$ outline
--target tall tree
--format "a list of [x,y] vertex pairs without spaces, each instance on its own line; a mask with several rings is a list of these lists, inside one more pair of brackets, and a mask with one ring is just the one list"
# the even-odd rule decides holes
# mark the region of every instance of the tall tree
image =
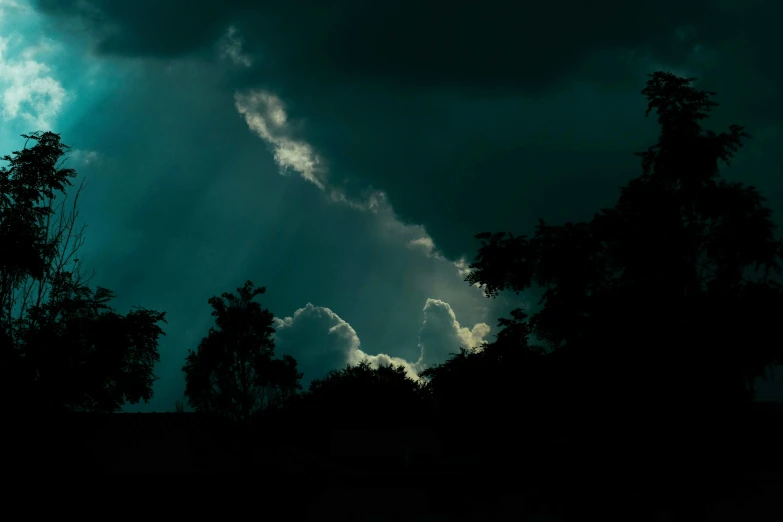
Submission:
[[[718,168],[720,159],[727,163],[749,135],[738,124],[719,134],[701,127],[701,122],[718,103],[710,99],[715,93],[694,89],[693,78],[680,78],[670,73],[655,72],[642,92],[648,100],[647,114],[655,110],[662,129],[657,144],[638,154],[642,161],[642,175],[624,186],[615,207],[601,210],[591,221],[553,226],[540,220],[533,237],[483,233],[476,237],[483,242],[466,281],[485,285],[487,298],[508,289],[518,293],[535,285],[545,290],[538,311],[530,316],[531,333],[564,356],[562,370],[568,374],[572,404],[587,405],[613,404],[604,416],[625,416],[637,410],[644,419],[668,419],[662,426],[697,426],[695,413],[714,403],[714,414],[743,404],[753,397],[755,378],[763,377],[770,366],[783,362],[783,346],[777,320],[783,313],[783,288],[778,281],[783,243],[775,236],[776,226],[757,189],[722,180]],[[590,409],[592,422],[598,418],[595,409]]]
[[80,186],[68,208],[66,188],[76,174],[73,169],[61,167],[68,148],[57,134],[45,131],[22,136],[27,139],[24,149],[3,157],[9,166],[0,168],[0,362],[6,396],[14,408],[50,411],[116,411],[127,402],[147,401],[152,397],[153,369],[159,358],[157,339],[164,334],[157,323],[166,321],[164,313],[138,308],[124,316],[115,312],[108,304],[114,294],[106,288],[89,289],[82,271],[82,262],[76,255],[84,240],[84,227],[76,229],[78,197],[85,185]]
[[[61,143],[59,134],[39,132],[23,136],[26,140],[24,149],[2,157],[9,165],[0,169],[0,298],[0,304],[6,324],[10,324],[13,317],[22,318],[28,306],[42,304],[47,296],[51,280],[66,269],[72,274],[80,274],[79,283],[87,282],[80,273],[82,265],[75,254],[83,242],[84,227],[76,230],[77,205],[84,183],[77,190],[69,210],[65,203],[68,198],[66,187],[72,186],[70,179],[76,176],[76,170],[62,166],[69,147]],[[30,141],[34,142],[34,147],[27,147]]]
[[274,315],[252,299],[267,292],[265,287],[255,288],[251,281],[247,281],[244,286],[237,289],[237,294],[223,293],[220,297],[214,296],[207,301],[212,306],[217,328],[210,328],[209,333],[201,341],[196,351],[190,350],[183,368],[186,380],[186,395],[191,406],[198,411],[212,413],[245,423],[264,410],[285,405],[301,388],[300,381],[302,374],[297,371],[297,361],[289,355],[279,358],[274,357]]

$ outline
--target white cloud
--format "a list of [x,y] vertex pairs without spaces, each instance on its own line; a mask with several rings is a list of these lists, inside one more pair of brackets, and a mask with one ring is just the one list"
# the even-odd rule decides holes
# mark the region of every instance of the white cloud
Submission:
[[305,382],[321,377],[323,373],[330,369],[344,367],[353,352],[359,349],[360,343],[358,336],[351,326],[328,308],[307,303],[306,307],[296,310],[293,316],[275,319],[275,333],[276,351],[280,354],[290,354],[298,361],[300,370],[304,373]]
[[491,328],[485,323],[478,323],[471,328],[461,326],[449,304],[437,299],[427,299],[424,308],[424,321],[421,327],[419,338],[420,358],[413,362],[386,354],[369,354],[362,349],[360,338],[351,325],[330,309],[309,303],[289,317],[275,319],[277,353],[291,355],[297,359],[306,384],[313,378],[318,378],[331,369],[341,369],[347,364],[355,365],[366,358],[374,368],[384,363],[404,367],[409,377],[417,380],[420,372],[428,366],[444,362],[450,354],[458,351],[460,347],[475,349],[482,345]]
[[468,265],[467,261],[463,258],[462,258],[455,262],[454,264],[458,271],[459,276],[464,279],[473,271]]
[[[382,207],[391,208],[384,192],[371,189],[363,199],[349,197],[340,187],[327,187],[325,166],[322,160],[311,145],[305,141],[293,139],[290,135],[288,117],[282,100],[275,95],[262,90],[256,89],[235,93],[234,97],[236,109],[244,118],[249,128],[272,147],[275,161],[281,169],[281,173],[285,174],[292,170],[299,173],[301,177],[325,191],[332,202],[346,205],[356,210],[377,214]],[[390,215],[396,220],[392,210]]]
[[237,110],[244,118],[249,128],[272,147],[274,158],[284,174],[291,170],[298,172],[304,179],[314,184],[321,189],[325,190],[324,171],[320,165],[320,159],[308,143],[290,138],[287,134],[287,116],[281,100],[276,96],[261,90],[251,90],[246,92],[235,94],[235,106]]
[[[463,281],[475,270],[470,267],[468,262],[463,257],[458,260],[452,263],[457,269],[458,277]],[[479,290],[484,294],[486,290],[486,284],[474,283],[470,286]]]
[[450,354],[458,352],[459,348],[476,349],[482,345],[490,331],[490,327],[485,323],[477,323],[471,328],[461,326],[454,312],[449,304],[441,300],[429,298],[426,302],[424,308],[424,320],[419,333],[419,345],[421,352],[421,356],[416,366],[421,369],[444,362]]
[[50,41],[44,40],[33,46],[21,46],[24,42],[18,34],[6,38],[0,37],[0,89],[2,100],[2,112],[6,120],[22,118],[36,130],[50,130],[62,109],[68,94],[57,79],[52,76],[50,67],[36,58],[40,55],[51,51],[56,48]]
[[242,39],[238,36],[238,31],[234,26],[230,26],[226,34],[219,44],[221,57],[230,60],[235,66],[250,67],[253,63],[253,58],[243,52]]

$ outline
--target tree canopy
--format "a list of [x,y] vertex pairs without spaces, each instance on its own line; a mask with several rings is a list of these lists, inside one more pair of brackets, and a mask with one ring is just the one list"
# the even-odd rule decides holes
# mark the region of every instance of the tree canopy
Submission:
[[[551,397],[559,397],[556,410],[582,433],[598,428],[606,443],[623,432],[654,439],[664,447],[663,440],[679,433],[678,445],[691,436],[695,445],[700,434],[716,439],[725,436],[713,428],[749,403],[754,395],[754,382],[772,366],[783,362],[783,346],[777,318],[783,315],[783,288],[779,281],[783,248],[770,212],[757,188],[721,179],[719,161],[728,163],[749,136],[738,124],[719,134],[700,125],[718,103],[710,99],[715,93],[694,89],[691,79],[656,71],[642,92],[648,101],[647,116],[655,110],[661,130],[657,143],[640,153],[642,174],[624,186],[614,207],[602,209],[590,221],[552,225],[540,219],[532,237],[502,233],[478,233],[481,245],[465,281],[483,286],[488,299],[508,290],[518,293],[532,288],[544,292],[536,309],[512,311],[512,319],[503,319],[497,341],[474,353],[462,351],[444,364],[425,371],[433,393],[467,408],[474,398],[457,390],[494,390],[506,409],[519,412],[531,390],[525,385],[504,388],[488,375],[503,380],[503,362],[513,354],[516,374],[531,378],[526,368],[535,368],[533,382]],[[545,344],[545,351],[531,343],[534,338]]]
[[403,366],[396,366],[392,364],[381,364],[374,368],[366,359],[355,365],[348,365],[340,370],[331,370],[322,378],[313,380],[303,398],[307,411],[313,416],[317,416],[322,425],[336,427],[396,427],[421,419],[417,416],[422,412],[423,392],[419,382],[408,376]]
[[[553,226],[540,220],[533,237],[483,233],[476,236],[483,242],[466,281],[485,285],[488,297],[508,288],[519,293],[534,284],[545,289],[540,308],[530,319],[532,333],[555,349],[563,348],[586,357],[601,357],[601,366],[612,360],[625,367],[634,366],[633,379],[660,394],[666,387],[681,400],[705,398],[723,388],[726,401],[752,395],[754,379],[764,375],[767,368],[781,361],[780,334],[771,318],[783,311],[781,285],[770,276],[780,275],[783,243],[775,237],[776,226],[757,189],[721,180],[717,160],[728,162],[748,135],[741,126],[732,125],[728,133],[703,130],[699,124],[718,103],[709,99],[714,93],[697,90],[690,85],[695,78],[680,78],[670,73],[654,73],[642,93],[648,98],[648,114],[655,109],[662,129],[658,143],[638,155],[642,158],[642,175],[626,184],[615,207],[599,212],[591,221]],[[639,378],[642,365],[650,370],[648,377],[667,383],[660,387]]]
[[214,296],[208,300],[213,309],[216,324],[201,341],[196,351],[189,350],[184,369],[186,381],[186,394],[191,407],[198,411],[221,415],[236,421],[247,422],[264,410],[284,406],[301,388],[300,381],[302,374],[298,372],[296,360],[288,354],[279,359],[274,356],[274,315],[252,299],[267,292],[265,287],[254,288],[252,281],[248,281],[237,290],[237,294],[223,293],[220,297]]
[[138,307],[125,315],[118,314],[108,303],[115,295],[106,288],[89,289],[77,252],[84,242],[83,229],[76,229],[78,195],[84,186],[80,186],[69,209],[65,204],[68,197],[66,190],[77,173],[72,169],[62,167],[62,160],[69,148],[61,142],[58,133],[39,132],[22,136],[35,144],[3,158],[10,166],[0,168],[0,359],[0,368],[7,394],[16,398],[12,405],[23,411],[117,411],[127,402],[147,401],[153,397],[154,365],[159,360],[158,337],[164,334],[158,323],[165,322],[165,313]]

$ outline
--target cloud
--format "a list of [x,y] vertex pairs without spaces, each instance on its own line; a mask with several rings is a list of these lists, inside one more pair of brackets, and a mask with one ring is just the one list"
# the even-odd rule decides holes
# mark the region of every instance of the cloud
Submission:
[[484,323],[477,323],[471,328],[461,326],[454,312],[449,304],[437,299],[427,299],[424,308],[424,320],[419,333],[419,345],[421,352],[421,357],[417,363],[417,367],[422,369],[432,365],[442,363],[448,358],[449,354],[458,352],[459,348],[474,349],[478,348],[485,340],[490,331],[490,327]]
[[349,196],[339,187],[327,187],[325,166],[321,158],[310,144],[302,140],[293,139],[290,135],[288,117],[282,100],[274,94],[260,90],[249,90],[235,94],[235,107],[244,118],[249,128],[272,148],[274,159],[281,170],[281,174],[286,174],[291,170],[297,172],[303,178],[327,193],[330,201],[345,205],[355,210],[376,213],[382,205],[389,206],[384,192],[365,188],[360,196]]
[[139,2],[135,8],[114,0],[38,0],[37,5],[42,11],[61,18],[82,18],[89,30],[100,36],[99,49],[102,53],[127,56],[177,57],[205,53],[230,24],[246,34],[244,45],[254,53],[257,48],[273,55],[272,63],[282,63],[311,77],[333,82],[340,76],[346,81],[371,79],[401,85],[444,86],[466,91],[519,89],[540,91],[560,81],[565,81],[586,56],[610,46],[626,48],[658,46],[661,53],[670,50],[659,44],[677,29],[691,26],[700,27],[721,5],[709,0],[694,0],[686,5],[672,0],[641,0],[634,2],[603,0],[597,3],[510,3],[499,0],[490,0],[469,8],[444,0],[435,0],[423,4],[414,0],[403,0],[370,8],[364,0],[342,0],[328,9],[316,1],[248,3],[244,0],[195,0],[183,11],[178,0]]
[[369,194],[363,198],[354,198],[347,195],[341,190],[332,188],[329,192],[329,196],[331,201],[345,205],[356,210],[364,211],[373,213],[377,213],[382,205],[387,205],[386,195],[381,191],[369,191]]
[[[175,73],[167,72],[170,61],[99,60],[91,63],[102,64],[99,80],[118,78],[109,97],[81,96],[72,128],[62,128],[63,138],[83,151],[97,151],[100,162],[80,205],[84,222],[89,224],[85,257],[97,273],[94,283],[116,291],[118,308],[142,305],[167,311],[167,336],[161,340],[161,364],[156,368],[155,401],[130,407],[138,412],[166,408],[183,392],[182,360],[213,322],[205,299],[236,288],[247,278],[270,289],[263,304],[279,317],[291,316],[306,303],[326,304],[362,336],[358,351],[351,348],[343,336],[328,332],[336,323],[324,316],[330,327],[318,327],[318,344],[291,340],[296,326],[280,330],[280,353],[296,352],[308,379],[366,356],[377,364],[391,361],[408,366],[410,373],[421,356],[418,341],[423,305],[429,296],[449,303],[463,324],[493,323],[503,311],[461,281],[453,264],[406,248],[408,242],[429,236],[425,227],[401,220],[384,193],[367,184],[348,197],[338,171],[321,190],[299,180],[299,173],[280,177],[278,163],[236,110],[233,87],[222,81],[226,66],[195,61],[175,62]],[[309,118],[301,111],[285,106],[284,131],[274,130],[274,106],[262,109],[270,131],[295,140]],[[186,331],[195,329],[196,340]]]
[[97,151],[80,149],[71,149],[68,153],[67,157],[68,161],[76,163],[75,164],[74,168],[79,168],[93,166],[100,163],[101,159],[101,155]]
[[420,372],[428,366],[444,362],[450,354],[458,351],[460,347],[475,349],[483,343],[490,330],[486,323],[478,323],[471,328],[461,326],[449,304],[438,299],[427,299],[424,308],[424,320],[419,333],[419,358],[414,361],[382,353],[370,354],[363,349],[359,336],[352,326],[329,308],[314,305],[310,303],[294,312],[293,316],[275,319],[275,333],[276,350],[278,354],[289,354],[296,358],[304,375],[303,380],[306,386],[313,378],[319,378],[331,369],[341,369],[347,364],[355,365],[366,359],[374,366],[390,364],[404,367],[410,378],[417,379]]
[[[457,275],[463,282],[473,270],[469,266],[468,262],[463,256],[455,261],[449,261],[438,251],[432,238],[427,235],[426,236],[411,240],[406,245],[408,249],[421,252],[427,257],[451,263],[456,269]],[[470,285],[483,291],[486,285],[474,283]]]
[[281,100],[273,94],[258,90],[251,90],[246,92],[235,94],[235,105],[237,110],[244,118],[249,128],[272,147],[274,158],[283,173],[293,170],[300,174],[302,178],[314,184],[320,189],[324,190],[323,170],[319,168],[320,160],[308,143],[292,139],[287,134],[287,116]]
[[384,354],[370,356],[361,350],[361,342],[356,332],[349,323],[328,308],[307,303],[305,307],[297,310],[293,316],[275,319],[276,335],[275,333],[276,351],[281,354],[290,354],[298,360],[300,370],[304,373],[303,380],[306,386],[313,378],[319,378],[332,369],[341,369],[347,364],[356,364],[367,357],[372,364],[387,363],[391,362],[409,367],[409,363],[401,359],[390,357]]
[[[511,4],[490,1],[465,10],[454,3],[401,1],[377,8],[363,1],[340,1],[335,8],[316,1],[290,2],[205,1],[183,11],[179,0],[36,0],[38,12],[47,13],[46,26],[19,30],[58,37],[70,51],[56,77],[80,98],[69,106],[62,137],[106,160],[83,201],[101,284],[115,290],[127,306],[154,301],[167,311],[194,302],[178,323],[172,311],[169,334],[162,342],[157,392],[182,386],[180,366],[187,347],[180,334],[198,316],[211,321],[203,300],[250,279],[270,286],[269,309],[290,314],[305,302],[330,304],[363,337],[359,351],[396,355],[413,365],[421,358],[420,342],[437,350],[454,351],[422,331],[422,305],[430,297],[445,302],[465,325],[490,324],[527,296],[504,295],[489,301],[463,282],[477,245],[472,236],[487,230],[530,234],[538,216],[552,223],[585,219],[616,200],[617,188],[640,171],[633,152],[653,144],[658,130],[652,118],[644,119],[643,81],[657,67],[695,74],[706,88],[720,92],[722,121],[746,124],[751,132],[779,124],[781,107],[775,100],[781,72],[775,65],[778,3],[709,1],[681,2],[643,0],[638,2]],[[758,134],[731,169],[772,196],[770,203],[780,208],[780,192],[767,174],[776,171],[778,136]],[[455,329],[442,306],[430,305],[428,328]],[[29,58],[49,64],[44,50],[28,53]],[[246,113],[238,113],[236,95],[244,97]],[[617,16],[626,17],[632,24],[616,24]]]
[[304,372],[304,379],[306,383],[315,378],[319,378],[329,369],[342,367],[348,362],[351,353],[359,349],[360,341],[352,327],[329,308],[308,304],[304,308],[297,309],[292,316],[275,319],[275,333],[276,351],[280,354],[292,355],[298,362],[300,371]]
[[219,45],[220,53],[222,57],[227,59],[237,66],[250,67],[253,63],[253,58],[243,52],[242,41],[238,34],[238,30],[233,26],[229,26],[225,36]]
[[7,120],[20,118],[38,130],[47,130],[51,128],[56,118],[60,113],[67,99],[67,93],[61,84],[53,75],[50,67],[37,59],[41,54],[49,54],[57,48],[50,42],[42,39],[37,45],[25,45],[24,40],[17,32],[8,37],[0,37],[0,90],[2,98],[2,113]]
[[[56,20],[80,19],[98,42],[98,55],[157,59],[196,58],[207,61],[219,55],[240,65],[227,71],[226,83],[248,98],[258,92],[285,101],[297,125],[274,126],[261,100],[256,108],[243,104],[245,121],[271,146],[282,171],[294,171],[326,192],[329,199],[362,210],[373,208],[373,200],[340,184],[343,179],[358,180],[359,193],[371,186],[382,190],[403,220],[424,225],[443,256],[454,261],[473,252],[475,233],[503,229],[526,234],[539,216],[550,221],[578,220],[592,216],[597,202],[584,193],[606,193],[605,204],[639,164],[628,152],[644,149],[655,136],[654,125],[645,126],[639,90],[652,62],[680,68],[705,49],[715,50],[714,20],[721,16],[722,2],[699,0],[683,5],[672,0],[602,1],[599,8],[580,2],[528,4],[491,1],[467,9],[444,0],[422,3],[404,0],[376,9],[359,0],[344,0],[328,10],[315,1],[256,3],[234,0],[194,2],[192,9],[182,11],[174,0],[143,3],[143,7],[110,0],[38,0],[39,9]],[[555,193],[562,204],[552,205]]]
[[411,240],[407,245],[409,249],[417,249],[423,252],[426,256],[431,257],[435,254],[435,246],[432,238],[427,236]]
[[[438,252],[432,239],[421,226],[403,223],[397,216],[383,191],[364,188],[364,197],[348,196],[341,187],[327,187],[326,182],[326,170],[313,147],[308,142],[292,139],[288,134],[288,117],[282,100],[273,94],[258,90],[235,94],[235,105],[237,110],[244,118],[249,128],[272,147],[274,159],[285,175],[290,169],[298,172],[302,178],[312,183],[322,190],[328,191],[329,199],[333,202],[345,205],[355,210],[374,213],[382,213],[385,232],[395,234],[417,234],[421,236],[409,241],[406,246],[410,249],[422,251],[426,256],[442,261],[446,259]],[[460,275],[465,273],[464,260],[459,260],[454,263]]]
[[454,264],[458,271],[458,275],[464,280],[473,270],[469,266],[465,258],[457,260]]
[[[702,47],[712,49],[711,24],[723,7],[711,0],[688,2],[603,0],[598,7],[583,2],[551,3],[511,3],[494,0],[468,8],[443,0],[425,3],[402,0],[378,8],[360,0],[343,0],[327,10],[318,1],[248,3],[243,0],[195,1],[191,9],[181,10],[175,0],[144,3],[143,7],[110,0],[38,0],[39,9],[58,21],[80,19],[97,42],[98,55],[171,60],[175,58],[214,59],[216,43],[225,57],[230,48],[256,61],[227,71],[226,83],[242,93],[271,93],[291,107],[297,122],[307,117],[307,128],[287,126],[286,132],[273,128],[267,115],[245,108],[246,121],[273,148],[283,171],[292,170],[323,189],[332,200],[366,208],[366,197],[325,178],[328,163],[330,178],[357,180],[360,192],[371,186],[381,189],[404,220],[424,225],[443,256],[454,261],[474,250],[473,234],[499,228],[525,234],[539,216],[549,220],[581,220],[595,212],[595,201],[582,195],[587,191],[612,195],[639,163],[628,153],[649,146],[647,128],[641,121],[644,108],[639,92],[646,71],[639,71],[639,60],[677,67],[687,63],[695,42],[678,36],[679,29],[698,33]],[[548,196],[557,193],[563,204],[554,206]],[[594,111],[593,107],[611,107],[610,111]]]

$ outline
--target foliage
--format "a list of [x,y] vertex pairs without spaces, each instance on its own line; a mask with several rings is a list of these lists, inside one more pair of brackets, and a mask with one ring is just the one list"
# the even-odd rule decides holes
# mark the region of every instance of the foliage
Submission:
[[306,409],[312,417],[318,418],[321,425],[344,428],[351,427],[396,427],[401,423],[418,420],[417,414],[421,412],[423,395],[420,383],[408,376],[403,366],[384,364],[373,367],[367,359],[356,365],[348,365],[340,370],[331,370],[322,378],[313,380],[303,398]]
[[254,297],[265,293],[265,287],[255,288],[252,282],[248,281],[237,290],[237,294],[223,293],[220,297],[214,296],[207,301],[212,306],[217,328],[210,328],[209,333],[203,338],[195,352],[190,350],[183,368],[186,379],[186,395],[191,406],[197,411],[218,414],[237,421],[248,422],[262,411],[283,406],[292,399],[301,387],[299,382],[302,376],[297,370],[296,359],[287,355],[280,359],[274,357],[273,322],[275,317],[257,302],[253,301]]
[[157,323],[164,320],[164,313],[137,308],[123,317],[106,304],[114,295],[106,289],[99,287],[94,292],[83,286],[72,287],[55,285],[47,303],[41,307],[33,307],[19,325],[18,347],[24,355],[23,368],[30,373],[37,404],[42,404],[49,409],[68,409],[111,412],[116,411],[126,402],[135,403],[152,399],[153,369],[159,358],[157,339],[163,332]]
[[[643,173],[623,187],[615,207],[600,210],[591,221],[552,226],[540,219],[532,237],[500,233],[477,234],[481,246],[465,281],[483,286],[488,299],[505,290],[542,292],[536,312],[512,311],[512,319],[502,319],[496,341],[475,352],[461,351],[443,364],[424,371],[428,390],[440,403],[442,416],[452,425],[457,422],[484,458],[496,447],[503,463],[522,445],[529,445],[523,457],[529,470],[556,469],[561,463],[578,459],[583,467],[615,465],[643,469],[679,458],[702,459],[700,466],[719,465],[714,450],[728,459],[738,455],[729,450],[731,440],[745,440],[726,427],[736,428],[754,392],[754,381],[783,360],[782,341],[777,319],[783,312],[783,288],[780,283],[782,245],[764,199],[755,188],[722,180],[718,168],[719,160],[728,163],[748,135],[738,124],[719,134],[701,128],[700,123],[716,105],[710,92],[694,90],[691,79],[658,72],[647,83],[648,114],[655,109],[662,130],[657,144],[640,153]],[[547,350],[528,344],[533,337],[546,344]],[[467,432],[462,426],[479,427]]]
[[[56,133],[41,132],[22,136],[36,144],[3,158],[10,164],[0,170],[0,329],[2,335],[0,364],[7,395],[13,395],[15,408],[50,411],[116,411],[126,402],[148,401],[152,397],[153,367],[159,359],[157,339],[164,334],[157,323],[166,321],[164,313],[138,308],[124,316],[115,312],[107,303],[115,296],[110,290],[99,287],[94,291],[87,287],[76,253],[83,243],[83,229],[75,229],[78,196],[84,184],[78,189],[69,212],[65,208],[66,190],[75,171],[57,165],[68,149]],[[65,197],[59,205],[56,201],[58,194]]]
[[526,323],[527,315],[521,310],[513,310],[511,319],[501,318],[498,324],[502,328],[493,343],[485,343],[474,351],[462,348],[445,362],[425,369],[421,374],[426,383],[427,393],[437,397],[442,408],[474,412],[489,411],[494,403],[506,403],[509,396],[528,402],[534,402],[533,397],[538,395],[538,388],[530,385],[542,377],[545,353],[542,347],[529,344],[530,326]]
[[580,379],[577,389],[595,391],[603,399],[623,397],[657,402],[713,400],[724,403],[742,402],[752,396],[754,378],[764,376],[767,368],[781,361],[780,333],[771,319],[783,311],[783,291],[770,275],[780,274],[781,241],[775,238],[775,226],[758,190],[720,179],[717,160],[729,161],[748,134],[734,124],[726,134],[703,130],[699,124],[717,104],[708,98],[715,93],[698,91],[689,85],[694,78],[679,78],[669,73],[656,72],[642,92],[648,98],[648,113],[655,109],[662,128],[658,144],[641,153],[643,174],[625,186],[615,207],[601,210],[592,221],[552,226],[540,220],[533,237],[483,233],[476,236],[483,242],[466,281],[485,285],[488,298],[508,289],[519,292],[536,285],[544,289],[540,310],[530,318],[531,332],[554,349],[561,349],[591,382]]
[[[69,148],[60,142],[60,136],[50,132],[40,133],[21,135],[27,139],[24,149],[2,157],[10,166],[0,168],[0,244],[4,245],[0,253],[0,299],[4,307],[8,306],[9,295],[16,286],[19,279],[29,276],[38,279],[44,278],[52,258],[57,254],[59,238],[51,238],[48,233],[48,226],[56,212],[53,207],[57,192],[64,193],[66,187],[71,185],[69,179],[77,175],[73,169],[58,167],[58,161]],[[31,140],[37,142],[29,149],[27,143]]]
[[[428,368],[421,373],[427,395],[432,398],[437,406],[433,420],[438,428],[452,438],[455,433],[460,433],[460,445],[470,440],[470,447],[462,449],[457,446],[452,451],[480,451],[484,459],[498,451],[507,463],[516,453],[507,452],[508,445],[513,440],[515,445],[541,440],[541,435],[557,431],[551,413],[559,410],[562,405],[553,393],[557,388],[553,363],[557,358],[540,347],[529,343],[530,329],[526,314],[521,310],[515,310],[510,319],[502,318],[498,321],[501,328],[494,342],[484,344],[476,350],[462,349],[443,363]],[[531,455],[527,455],[527,467],[532,465]]]

